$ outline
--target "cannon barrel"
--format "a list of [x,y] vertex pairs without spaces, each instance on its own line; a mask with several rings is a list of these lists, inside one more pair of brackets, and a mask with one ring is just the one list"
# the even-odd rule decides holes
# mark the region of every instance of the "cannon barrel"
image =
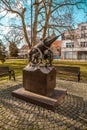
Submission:
[[48,63],[48,64],[52,65],[53,56],[53,52],[49,49],[51,45],[60,35],[58,36],[52,36],[45,39],[40,43],[34,46],[35,47],[31,49],[29,53],[29,59],[30,63],[34,64],[32,65],[38,64],[42,64],[45,59],[47,65],[47,61]]
[[57,36],[53,37],[49,37],[45,39],[44,40],[44,41],[36,45],[35,47],[40,49],[40,50],[43,54],[45,50],[51,46],[51,44],[60,36]]

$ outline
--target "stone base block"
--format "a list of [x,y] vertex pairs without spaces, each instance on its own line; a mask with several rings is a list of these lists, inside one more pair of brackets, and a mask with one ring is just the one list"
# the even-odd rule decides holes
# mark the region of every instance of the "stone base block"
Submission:
[[12,92],[12,96],[19,98],[28,102],[35,103],[33,104],[39,105],[43,107],[49,108],[53,108],[60,104],[64,101],[64,98],[67,93],[68,92],[64,89],[55,89],[53,95],[51,97],[43,96],[39,94],[34,93],[26,90],[24,88],[20,88]]
[[53,67],[49,67],[41,66],[37,68],[38,67],[34,67],[27,65],[29,66],[26,66],[23,70],[23,85],[24,89],[33,93],[39,94],[45,96],[49,96],[53,95],[54,88],[56,87],[56,69]]

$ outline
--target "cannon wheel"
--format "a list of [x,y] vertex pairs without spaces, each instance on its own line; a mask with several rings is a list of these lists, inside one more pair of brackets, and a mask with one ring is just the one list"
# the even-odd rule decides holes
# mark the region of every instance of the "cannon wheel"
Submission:
[[46,51],[44,57],[45,62],[46,60],[46,64],[50,64],[51,65],[52,64],[53,56],[53,52],[49,49],[47,50]]
[[35,64],[40,64],[42,62],[43,58],[42,53],[39,49],[35,47],[36,48],[32,48],[29,53],[29,59],[30,63]]

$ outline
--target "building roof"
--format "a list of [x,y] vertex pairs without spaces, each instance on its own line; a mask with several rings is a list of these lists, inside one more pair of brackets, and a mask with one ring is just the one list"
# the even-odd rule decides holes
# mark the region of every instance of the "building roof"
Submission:
[[83,23],[79,23],[78,26],[82,25],[87,24],[87,22],[81,22]]
[[50,46],[53,47],[57,47],[55,48],[60,47],[61,47],[62,41],[63,40],[57,40]]

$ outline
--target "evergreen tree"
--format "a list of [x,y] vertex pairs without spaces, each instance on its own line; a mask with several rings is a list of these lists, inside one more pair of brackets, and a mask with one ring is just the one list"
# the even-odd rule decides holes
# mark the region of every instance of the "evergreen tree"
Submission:
[[5,61],[6,56],[5,51],[5,47],[0,39],[0,60],[3,64]]
[[18,49],[15,43],[14,42],[10,42],[9,49],[11,58],[12,57],[17,57],[18,55]]

